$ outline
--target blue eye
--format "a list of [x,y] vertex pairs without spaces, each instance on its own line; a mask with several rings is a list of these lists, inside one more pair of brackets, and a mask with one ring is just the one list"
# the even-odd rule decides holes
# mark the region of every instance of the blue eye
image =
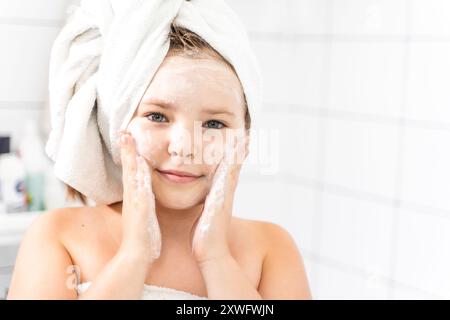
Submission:
[[216,120],[211,120],[207,122],[207,124],[211,124],[212,122],[213,126],[212,127],[208,127],[208,128],[217,129],[221,129],[226,126],[221,122]]
[[[156,112],[152,112],[154,113],[151,113],[146,116],[150,121],[155,122],[163,122],[167,121],[167,119],[163,114]],[[221,129],[227,126],[221,122],[216,120],[209,120],[211,121],[207,121],[205,125],[207,128],[216,129]]]
[[163,122],[159,120],[161,120],[161,118],[162,118],[167,120],[163,114],[159,113],[152,113],[148,115],[147,118],[152,121],[157,122]]

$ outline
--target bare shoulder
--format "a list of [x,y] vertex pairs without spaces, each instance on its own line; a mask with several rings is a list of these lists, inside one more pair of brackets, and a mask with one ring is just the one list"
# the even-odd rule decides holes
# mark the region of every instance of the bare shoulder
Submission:
[[258,258],[261,262],[262,265],[267,258],[267,257],[271,252],[285,248],[288,243],[290,247],[295,246],[295,242],[287,230],[276,224],[271,222],[259,220],[255,220],[233,217],[231,226],[232,242],[235,252],[243,253],[248,256],[251,251],[254,259]]
[[258,290],[261,295],[264,299],[310,299],[311,295],[307,278],[307,275],[302,256],[294,238],[286,228],[275,223],[264,221],[241,219],[239,218],[233,221],[239,231],[246,234],[246,240],[250,241],[264,252],[264,256]]
[[234,226],[233,231],[244,237],[246,241],[251,241],[253,245],[258,245],[264,252],[266,254],[268,253],[281,243],[285,243],[288,242],[295,245],[295,241],[289,232],[283,227],[277,224],[271,222],[259,220],[255,220],[233,217],[233,224]]
[[42,245],[53,246],[61,246],[71,257],[70,244],[73,240],[78,241],[77,236],[81,227],[89,224],[96,225],[93,221],[95,218],[93,215],[94,210],[88,207],[68,207],[66,208],[59,208],[47,211],[36,217],[26,231],[22,239],[21,247],[26,248],[33,247],[29,244],[38,243]]
[[70,255],[61,241],[61,234],[66,228],[72,218],[71,213],[74,209],[56,209],[44,213],[36,218],[27,229],[22,239],[17,256],[8,294],[8,299],[47,299],[76,298],[76,293],[73,287],[66,285],[68,280],[71,275],[72,260]]
[[85,222],[92,220],[92,209],[90,210],[86,207],[68,207],[66,208],[59,208],[47,211],[36,218],[32,223],[27,230],[26,235],[30,233],[48,231],[44,234],[50,235],[55,239],[62,241],[67,233],[71,233],[72,230]]
[[64,208],[58,208],[47,211],[38,216],[33,222],[31,226],[39,226],[41,227],[46,226],[50,226],[52,225],[61,227],[68,226],[74,222],[82,216],[86,214],[86,207],[66,207]]
[[94,244],[104,239],[95,238],[103,228],[101,216],[107,216],[97,207],[69,207],[54,209],[46,212],[37,217],[28,228],[23,237],[18,251],[8,294],[8,299],[77,299],[76,289],[77,277],[74,268],[79,265],[80,252],[86,252],[86,248],[92,248]]
[[79,235],[86,237],[92,234],[97,234],[102,231],[105,224],[112,225],[115,221],[117,215],[111,214],[112,211],[103,206],[93,207],[86,207],[72,207],[56,209],[45,213],[47,217],[43,219],[50,223],[58,226],[59,234],[62,241],[73,238]]
[[27,229],[24,236],[24,240],[28,238],[33,237],[36,235],[40,235],[44,237],[54,239],[58,239],[64,229],[66,229],[70,222],[74,217],[73,213],[75,208],[59,208],[57,209],[47,211],[36,217]]

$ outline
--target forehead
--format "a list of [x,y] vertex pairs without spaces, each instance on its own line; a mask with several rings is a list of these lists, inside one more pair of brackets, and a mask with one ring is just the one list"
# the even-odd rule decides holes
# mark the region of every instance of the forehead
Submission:
[[204,99],[210,98],[232,100],[239,104],[243,102],[243,93],[241,83],[233,70],[224,62],[215,58],[207,56],[200,58],[192,58],[179,55],[171,55],[166,57],[152,80],[149,87],[146,92],[144,98],[156,97],[169,99],[173,100],[177,98]]

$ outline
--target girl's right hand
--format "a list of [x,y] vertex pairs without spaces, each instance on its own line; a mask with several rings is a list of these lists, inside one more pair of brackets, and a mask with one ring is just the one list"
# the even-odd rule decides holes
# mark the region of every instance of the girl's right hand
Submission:
[[146,160],[140,155],[138,155],[133,137],[128,132],[122,132],[120,139],[122,168],[123,172],[123,186],[122,223],[122,238],[120,250],[124,253],[141,256],[149,262],[152,262],[160,256],[161,248],[161,235],[155,209],[155,197],[152,190],[151,169]]

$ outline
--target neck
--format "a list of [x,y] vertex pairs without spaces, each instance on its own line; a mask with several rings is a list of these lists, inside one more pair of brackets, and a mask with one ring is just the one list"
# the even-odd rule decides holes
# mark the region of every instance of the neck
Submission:
[[[201,215],[203,210],[204,204],[202,203],[190,208],[184,209],[176,209],[168,208],[156,201],[155,203],[156,213],[161,232],[162,242],[164,243],[171,242],[169,243],[175,242],[179,244],[188,245],[190,248],[191,242],[191,238],[194,232],[193,228],[195,223]],[[120,215],[122,212],[122,201],[108,206]]]

